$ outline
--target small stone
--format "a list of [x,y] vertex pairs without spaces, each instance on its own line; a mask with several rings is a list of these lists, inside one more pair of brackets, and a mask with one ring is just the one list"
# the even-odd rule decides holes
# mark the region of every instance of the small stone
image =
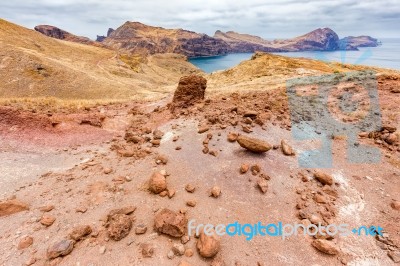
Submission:
[[253,118],[257,117],[258,113],[257,111],[247,110],[246,110],[243,115],[245,117],[253,117]]
[[261,167],[257,164],[253,165],[252,165],[250,169],[253,175],[256,175],[261,172]]
[[248,164],[242,164],[240,168],[240,173],[244,174],[245,173],[250,169],[248,168],[250,168]]
[[0,217],[9,215],[27,210],[29,210],[29,208],[28,204],[25,203],[18,200],[14,198],[9,200],[0,202]]
[[175,149],[176,150],[181,150],[183,148],[181,146],[177,146]]
[[147,230],[147,226],[144,225],[144,224],[140,224],[136,226],[135,229],[135,234],[139,235],[141,234],[145,234]]
[[210,149],[209,154],[215,157],[219,154],[218,153],[216,150],[211,150]]
[[257,153],[261,153],[269,151],[272,147],[268,142],[255,138],[241,135],[239,137],[238,135],[237,141],[241,147],[242,147],[250,151]]
[[168,195],[168,191],[166,190],[163,191],[158,194],[160,197],[164,197]]
[[123,214],[115,214],[111,216],[110,215],[106,226],[108,235],[109,238],[115,240],[113,241],[118,241],[126,237],[129,233],[132,227],[132,222],[131,218],[127,215]]
[[192,257],[194,253],[192,249],[188,248],[190,249],[186,249],[184,253],[185,256],[188,257]]
[[149,186],[149,190],[154,193],[157,194],[167,189],[167,185],[165,176],[157,172],[156,173],[152,173],[154,174],[150,177]]
[[318,250],[326,254],[331,255],[337,255],[339,252],[338,248],[337,248],[333,242],[327,240],[321,239],[317,239],[312,242],[312,246]]
[[185,248],[183,244],[177,243],[173,245],[172,250],[173,251],[175,255],[180,256],[184,255],[185,251]]
[[204,154],[208,154],[209,152],[209,148],[206,146],[205,146],[202,151]]
[[100,246],[99,251],[100,254],[104,254],[106,251],[106,247],[104,246]]
[[188,241],[189,243],[190,237],[186,235],[185,235],[181,237],[181,242],[182,244],[186,244]]
[[35,264],[37,260],[35,257],[31,257],[28,261],[25,262],[25,266],[29,266]]
[[295,153],[292,147],[288,144],[286,140],[281,140],[281,148],[284,155],[289,156],[294,156],[295,154]]
[[55,217],[48,215],[43,215],[40,221],[41,224],[47,227],[51,226],[54,222],[56,219]]
[[77,207],[75,211],[81,213],[85,213],[87,210],[87,208],[83,206],[78,206],[80,207]]
[[199,253],[202,257],[209,258],[213,257],[219,252],[220,248],[220,240],[215,231],[210,235],[206,235],[203,230],[203,232],[201,232],[198,240],[196,246],[199,252]]
[[74,228],[73,229],[69,235],[70,238],[76,241],[80,241],[82,239],[86,236],[92,233],[92,228],[88,225],[82,225]]
[[400,211],[400,201],[392,201],[390,205],[394,210]]
[[175,256],[174,252],[171,250],[167,253],[168,260],[169,259],[173,259]]
[[333,184],[333,180],[332,176],[329,175],[320,171],[316,171],[314,174],[314,177],[320,182],[324,185],[331,185]]
[[32,245],[33,243],[33,238],[30,236],[27,236],[23,237],[20,241],[18,245],[18,250],[25,249]]
[[103,172],[105,173],[103,174],[109,174],[113,171],[112,170],[111,168],[104,168]]
[[167,189],[168,195],[169,198],[175,197],[173,196],[176,194],[176,190],[174,189]]
[[238,136],[238,134],[233,132],[229,132],[228,137],[227,135],[227,140],[230,142],[235,142],[237,140]]
[[218,198],[220,196],[221,192],[221,191],[220,187],[216,186],[214,186],[211,190],[211,196],[215,198]]
[[192,184],[188,184],[185,186],[185,190],[190,193],[193,193],[195,190],[195,186],[192,185]]
[[47,249],[47,257],[50,259],[54,259],[58,257],[67,255],[72,252],[72,251],[74,247],[74,241],[72,240],[68,240],[64,239],[55,243]]
[[186,205],[190,207],[195,207],[196,205],[196,201],[194,200],[190,200],[186,202]]
[[157,129],[153,131],[153,138],[156,140],[161,140],[164,135],[164,133],[160,130]]
[[261,192],[265,194],[266,193],[268,189],[268,185],[267,180],[264,180],[266,179],[260,177],[258,181],[257,182],[258,187],[260,188]]
[[46,206],[41,207],[38,209],[42,212],[49,212],[54,209],[54,205],[48,205]]
[[314,197],[315,202],[319,203],[323,203],[323,204],[327,203],[327,200],[325,196],[318,194],[317,193]]
[[199,126],[198,133],[200,133],[201,134],[208,131],[210,128],[208,125],[204,125],[200,127]]
[[160,139],[153,139],[151,142],[152,145],[155,146],[159,146],[161,143]]
[[157,163],[158,162],[164,164],[164,165],[168,163],[168,157],[165,155],[160,154],[158,155],[157,155],[155,159]]
[[154,247],[150,244],[146,243],[142,243],[140,247],[142,252],[143,257],[145,257],[149,258],[153,256],[154,252]]
[[163,209],[155,216],[154,223],[154,227],[157,232],[169,235],[173,237],[181,237],[186,233],[187,219],[184,214],[180,213],[177,213],[171,210],[167,209]]

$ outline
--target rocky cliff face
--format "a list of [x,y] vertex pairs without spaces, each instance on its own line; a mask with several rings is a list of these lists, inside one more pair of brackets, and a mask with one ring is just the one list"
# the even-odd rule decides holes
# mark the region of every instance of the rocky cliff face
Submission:
[[230,31],[225,33],[217,31],[213,37],[223,40],[229,44],[233,52],[255,52],[255,51],[272,52],[307,51],[311,50],[314,51],[337,50],[339,47],[339,39],[336,33],[332,30],[328,28],[318,29],[304,35],[292,39],[269,41],[261,38],[261,37],[238,33]]
[[356,49],[359,47],[376,47],[380,45],[380,42],[376,39],[369,36],[359,36],[357,37],[351,36],[340,39],[339,43],[340,49],[347,50],[351,50]]
[[347,50],[354,50],[360,47],[373,47],[379,44],[377,40],[368,36],[350,37],[339,39],[338,35],[332,30],[328,28],[320,28],[301,36],[290,39],[277,40],[269,41],[257,36],[238,33],[232,31],[224,32],[217,30],[212,38],[207,35],[181,29],[167,29],[160,27],[155,27],[146,25],[139,22],[130,22],[128,21],[115,30],[110,28],[107,33],[107,36],[97,36],[96,42],[84,37],[77,36],[53,26],[44,25],[36,26],[35,30],[54,38],[97,46],[106,47],[126,53],[133,53],[145,55],[160,53],[176,53],[191,57],[212,56],[246,52],[253,53],[257,51],[266,52],[320,51]]
[[183,54],[189,57],[206,56],[220,55],[228,53],[230,48],[228,44],[222,40],[210,37],[210,36],[180,29],[166,29],[159,27],[153,27],[137,22],[127,22],[111,33],[108,37],[103,40],[104,44],[115,49],[142,54],[169,53],[176,53]]
[[33,28],[35,29],[35,30],[49,37],[50,37],[58,39],[63,40],[80,43],[83,44],[91,45],[99,47],[103,47],[103,45],[97,42],[93,41],[86,37],[78,36],[75,35],[54,26],[46,25],[39,25]]

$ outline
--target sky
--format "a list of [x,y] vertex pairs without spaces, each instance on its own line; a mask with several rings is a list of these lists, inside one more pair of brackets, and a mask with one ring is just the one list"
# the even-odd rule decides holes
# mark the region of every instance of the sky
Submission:
[[137,0],[133,1],[121,0],[13,0],[0,2],[0,17],[20,25],[30,28],[40,24],[53,25],[77,35],[85,36],[94,39],[99,35],[105,35],[109,27],[115,29],[127,21],[138,21],[149,25],[167,28],[181,28],[207,34],[212,36],[216,30],[229,31],[229,30],[256,35],[269,39],[288,38],[298,36],[319,28],[329,27],[338,33],[339,37],[365,35],[380,38],[394,38],[399,37],[400,13],[400,0],[306,0],[247,0],[243,1],[211,0]]

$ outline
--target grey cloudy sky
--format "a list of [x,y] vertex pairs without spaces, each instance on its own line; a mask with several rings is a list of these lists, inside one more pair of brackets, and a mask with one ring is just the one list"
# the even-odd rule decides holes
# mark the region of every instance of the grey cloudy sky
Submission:
[[218,29],[224,31],[233,30],[238,32],[258,35],[268,39],[292,37],[300,35],[320,27],[329,27],[336,31],[340,37],[351,35],[369,35],[380,38],[389,37],[399,37],[400,13],[400,0],[365,0],[361,1],[343,0],[249,0],[242,1],[212,0],[138,0],[134,1],[120,0],[11,0],[0,2],[0,17],[15,23],[31,28],[39,24],[48,24],[56,26],[75,34],[93,38],[97,35],[105,34],[109,27],[116,28],[126,21],[138,21],[151,25],[169,28],[182,28],[212,35]]

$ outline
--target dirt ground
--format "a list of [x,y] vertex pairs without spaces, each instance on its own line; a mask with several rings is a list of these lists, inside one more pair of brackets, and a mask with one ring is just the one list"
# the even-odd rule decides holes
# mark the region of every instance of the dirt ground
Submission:
[[[398,228],[400,213],[397,203],[400,199],[400,149],[398,139],[390,144],[382,139],[384,135],[364,136],[359,139],[360,143],[378,147],[382,156],[380,162],[375,164],[351,164],[346,157],[347,139],[338,137],[333,140],[333,164],[331,168],[321,170],[333,178],[333,185],[323,185],[314,176],[315,169],[299,168],[298,156],[301,152],[320,145],[316,140],[300,141],[293,138],[286,95],[283,88],[269,92],[233,94],[222,96],[214,96],[191,107],[171,111],[167,108],[172,96],[155,103],[132,103],[94,107],[79,113],[61,109],[58,113],[19,111],[9,107],[0,107],[0,185],[1,203],[20,201],[24,207],[13,214],[4,214],[8,209],[2,205],[0,209],[0,265],[260,265],[391,265],[400,259],[400,232]],[[332,256],[313,247],[315,239],[310,236],[291,236],[284,240],[278,237],[256,236],[249,242],[242,236],[221,236],[218,254],[213,258],[203,258],[195,244],[200,241],[193,235],[188,239],[161,234],[154,228],[155,217],[164,208],[183,214],[190,220],[195,219],[197,224],[258,223],[294,223],[309,222],[311,213],[328,223],[348,223],[351,227],[378,225],[384,228],[383,237],[361,236],[336,236],[330,241],[338,252]],[[379,93],[384,123],[398,128],[400,96],[392,90],[399,87],[399,80],[383,79],[379,83]],[[128,217],[134,223],[126,236],[117,241],[110,237],[107,216],[111,210],[131,206],[137,208]],[[227,141],[232,132],[257,138],[276,146],[265,153],[258,154],[247,151],[235,141]],[[49,254],[55,242],[68,239],[71,231],[82,225],[88,225],[91,231],[72,243],[73,250],[50,259]],[[149,192],[149,180],[153,173],[161,171],[166,178],[168,193],[175,191],[174,195],[156,194]],[[287,157],[280,148],[284,138],[297,155]],[[240,173],[242,164],[258,165],[260,171]],[[171,249],[183,242],[185,254],[171,254]],[[222,190],[218,197],[209,196],[214,185]],[[185,187],[189,184],[196,188],[190,194]],[[262,193],[260,182],[268,188]],[[159,162],[166,157],[167,163]],[[156,129],[162,132],[159,138]]]

